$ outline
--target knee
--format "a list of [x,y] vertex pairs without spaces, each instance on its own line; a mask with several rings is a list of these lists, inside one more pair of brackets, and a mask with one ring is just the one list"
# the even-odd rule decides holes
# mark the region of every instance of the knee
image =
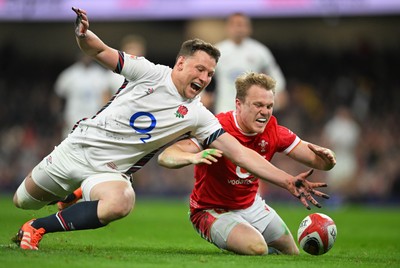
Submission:
[[261,242],[254,243],[250,245],[249,246],[249,250],[248,248],[249,255],[264,255],[268,253],[268,248],[267,244],[263,241],[259,241]]
[[103,212],[99,214],[104,216],[100,218],[105,222],[109,222],[126,217],[130,213],[134,206],[135,199],[135,195],[133,189],[130,190],[125,190],[120,194],[116,195],[112,198],[108,199],[100,200],[101,208]]
[[113,203],[113,210],[116,217],[121,218],[125,217],[126,216],[130,213],[133,208],[135,199],[135,196],[133,190],[129,191],[125,191],[122,195],[115,199]]
[[133,205],[131,205],[128,203],[115,203],[111,204],[111,210],[112,218],[117,219],[123,218],[127,216],[131,211],[133,207]]
[[15,207],[23,209],[21,208],[23,208],[23,204],[20,203],[18,197],[17,193],[15,193],[13,197],[13,203]]
[[29,194],[25,187],[24,183],[22,183],[19,187],[15,193],[13,197],[13,204],[18,208],[28,210],[37,210],[47,205],[47,202],[41,201],[34,198]]
[[240,223],[235,226],[231,231],[228,236],[226,240],[226,249],[235,253],[243,255],[263,255],[268,254],[268,247],[266,242],[263,236],[254,227],[247,223]]
[[255,256],[260,255],[264,255],[268,254],[268,247],[266,243],[258,242],[252,242],[248,241],[247,243],[233,247],[228,247],[228,251],[229,250],[237,254],[244,255],[250,255]]

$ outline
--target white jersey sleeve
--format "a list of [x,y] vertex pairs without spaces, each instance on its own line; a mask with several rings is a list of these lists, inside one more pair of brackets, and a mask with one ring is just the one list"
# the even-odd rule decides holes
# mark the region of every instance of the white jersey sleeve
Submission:
[[124,65],[122,70],[121,73],[126,79],[130,81],[139,80],[147,75],[150,75],[153,71],[156,65],[143,57],[132,56],[132,55],[125,53],[123,53],[124,57]]

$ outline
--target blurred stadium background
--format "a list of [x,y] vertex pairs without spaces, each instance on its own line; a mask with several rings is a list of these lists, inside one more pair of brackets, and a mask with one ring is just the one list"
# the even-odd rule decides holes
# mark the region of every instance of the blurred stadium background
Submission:
[[[229,12],[242,11],[253,18],[254,38],[264,43],[271,49],[286,77],[290,99],[289,107],[276,114],[281,123],[293,130],[303,139],[335,149],[334,145],[327,140],[326,127],[337,114],[343,114],[344,107],[360,134],[351,137],[346,128],[341,128],[336,141],[345,146],[336,150],[350,149],[355,159],[354,165],[344,157],[337,159],[344,171],[354,169],[355,173],[348,177],[332,171],[314,173],[313,178],[327,181],[330,186],[331,205],[353,202],[376,204],[400,204],[400,104],[400,80],[398,72],[400,64],[400,2],[393,0],[334,0],[330,1],[292,0],[235,0],[203,1],[175,0],[171,1],[151,0],[102,0],[98,1],[24,0],[0,0],[0,193],[9,194],[13,192],[33,166],[52,150],[59,142],[61,137],[61,108],[54,92],[54,83],[59,73],[74,62],[79,51],[74,38],[73,23],[75,18],[70,6],[82,7],[88,11],[91,27],[107,44],[117,48],[123,36],[131,33],[142,35],[147,41],[147,58],[155,62],[172,66],[182,41],[195,36],[214,43],[224,38],[223,19]],[[154,158],[147,166],[136,174],[134,184],[138,197],[186,197],[190,192],[193,182],[191,167],[178,170],[168,170],[159,168]],[[293,200],[287,194],[271,186],[264,186],[263,190],[267,200],[282,201]],[[305,169],[281,157],[272,160],[275,164],[293,174]]]

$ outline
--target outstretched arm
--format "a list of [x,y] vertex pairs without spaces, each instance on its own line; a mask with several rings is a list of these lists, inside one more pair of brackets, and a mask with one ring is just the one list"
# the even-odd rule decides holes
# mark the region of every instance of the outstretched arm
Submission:
[[[313,170],[293,176],[279,169],[266,160],[260,155],[254,151],[243,146],[232,136],[228,133],[224,133],[211,144],[211,147],[219,150],[213,151],[209,149],[199,152],[200,150],[192,141],[188,140],[181,141],[165,149],[163,153],[159,155],[158,161],[160,165],[170,168],[177,168],[191,164],[205,163],[210,164],[216,161],[215,156],[223,151],[225,156],[231,160],[235,164],[244,168],[259,178],[272,183],[286,189],[293,195],[299,199],[307,209],[310,209],[308,202],[310,202],[317,207],[321,207],[319,203],[313,198],[313,195],[325,198],[329,198],[329,196],[315,189],[321,187],[326,187],[327,183],[317,183],[309,182],[306,178],[312,174]],[[207,154],[202,153],[207,152]]]
[[269,182],[288,190],[291,194],[300,199],[301,203],[309,209],[308,201],[318,207],[322,206],[316,201],[312,195],[319,196],[325,198],[329,198],[329,196],[319,191],[316,191],[315,188],[326,187],[326,183],[316,183],[307,181],[306,178],[312,174],[313,170],[308,171],[295,176],[293,176],[278,168],[273,165],[256,152],[240,144],[234,137],[227,133],[224,133],[210,145],[211,147],[216,148],[224,152],[224,155],[230,159],[235,164],[244,168],[255,176],[261,179]]
[[211,145],[211,147],[216,148],[224,152],[224,155],[230,159],[236,165],[244,168],[255,176],[266,181],[270,182],[287,190],[296,197],[309,209],[308,201],[317,207],[321,207],[319,203],[314,198],[312,195],[319,196],[325,198],[329,198],[329,196],[319,191],[316,191],[315,188],[326,187],[327,183],[314,183],[306,180],[307,177],[312,174],[313,170],[308,171],[295,176],[293,176],[278,168],[273,165],[256,152],[240,144],[234,137],[227,133],[225,133],[217,138]]
[[76,40],[81,50],[86,54],[92,57],[101,64],[107,68],[114,71],[118,63],[119,57],[118,51],[106,45],[99,37],[89,30],[89,22],[86,11],[78,8],[72,8],[77,15],[75,29]]

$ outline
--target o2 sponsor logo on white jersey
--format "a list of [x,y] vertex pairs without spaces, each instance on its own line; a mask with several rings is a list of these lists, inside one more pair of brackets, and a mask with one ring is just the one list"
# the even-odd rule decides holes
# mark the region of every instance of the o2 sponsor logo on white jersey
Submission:
[[[146,143],[146,140],[149,140],[152,136],[149,132],[155,128],[157,121],[153,114],[146,112],[138,112],[134,114],[133,114],[130,119],[130,126],[138,133],[144,136],[139,139],[144,143]],[[139,117],[148,117],[150,124],[149,126],[145,128],[141,128],[136,125],[135,122]]]

